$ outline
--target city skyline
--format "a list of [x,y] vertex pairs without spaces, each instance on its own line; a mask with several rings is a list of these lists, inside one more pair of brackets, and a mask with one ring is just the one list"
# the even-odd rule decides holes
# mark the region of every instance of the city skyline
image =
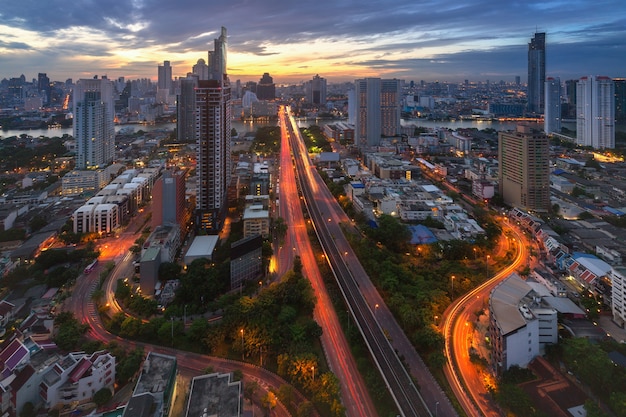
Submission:
[[[228,72],[231,78],[256,81],[267,71],[278,84],[306,81],[317,73],[332,82],[351,81],[357,78],[373,77],[452,82],[470,80],[513,81],[516,75],[526,82],[528,39],[537,31],[546,33],[546,75],[568,79],[591,75],[623,76],[626,52],[626,26],[623,18],[626,6],[618,0],[598,2],[527,2],[519,3],[479,1],[464,2],[366,1],[355,6],[352,2],[340,1],[297,4],[265,1],[232,3],[227,7],[211,7],[195,2],[174,3],[157,0],[150,3],[135,1],[125,7],[111,3],[76,4],[68,14],[66,5],[54,0],[45,7],[33,0],[5,5],[0,13],[0,45],[1,79],[25,74],[28,80],[43,72],[52,80],[88,78],[94,75],[116,77],[157,79],[157,66],[170,60],[174,77],[186,76],[198,59],[206,59],[221,26],[228,28],[229,59]],[[53,10],[67,11],[50,17]]]

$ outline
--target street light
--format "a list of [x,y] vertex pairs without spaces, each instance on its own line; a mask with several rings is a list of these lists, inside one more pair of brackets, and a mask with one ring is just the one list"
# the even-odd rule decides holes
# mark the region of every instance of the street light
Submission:
[[454,283],[455,277],[453,274],[451,277],[451,297],[454,298]]
[[241,335],[241,339],[242,353],[242,360],[244,360],[244,331],[243,327],[240,331]]
[[313,366],[311,367],[312,373],[312,380],[314,383],[315,377],[315,367]]
[[439,402],[437,401],[435,405],[435,417],[438,417],[438,408]]
[[486,258],[486,272],[487,278],[489,277],[489,273],[488,271],[490,255],[487,255]]
[[377,313],[379,306],[378,302],[376,305],[375,303],[375,319],[377,319]]

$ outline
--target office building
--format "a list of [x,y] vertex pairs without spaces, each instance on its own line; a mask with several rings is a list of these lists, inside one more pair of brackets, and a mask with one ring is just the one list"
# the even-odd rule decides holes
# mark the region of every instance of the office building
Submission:
[[209,69],[204,59],[199,59],[195,65],[193,65],[192,69],[192,73],[200,80],[208,80],[209,74]]
[[315,75],[312,80],[308,81],[305,86],[306,101],[312,104],[317,105],[326,105],[327,87],[327,82],[325,78],[321,78],[319,75]]
[[196,227],[200,230],[212,234],[218,233],[221,228],[227,209],[227,190],[230,182],[231,166],[230,138],[231,130],[231,108],[230,85],[226,72],[226,29],[222,28],[221,37],[215,40],[215,50],[209,53],[210,80],[200,80],[196,89],[196,129],[197,151]]
[[547,77],[545,84],[545,92],[544,127],[544,133],[549,134],[555,132],[560,134],[561,130],[561,87],[560,78]]
[[44,105],[49,105],[51,100],[51,87],[49,78],[46,73],[38,73],[38,81],[37,85],[39,93],[42,95],[42,100]]
[[256,95],[259,100],[274,100],[276,97],[275,85],[272,78],[268,73],[264,73],[257,86],[257,90]]
[[77,149],[76,160],[76,168],[80,170],[102,168],[108,165],[113,161],[115,154],[114,108],[113,87],[111,81],[105,78],[95,79],[82,79],[77,82],[74,92],[74,116],[73,131]]
[[527,94],[528,104],[528,113],[543,114],[544,98],[545,68],[546,60],[546,51],[545,47],[546,33],[536,33],[528,45],[528,90]]
[[605,76],[589,76],[580,78],[577,84],[577,92],[576,96],[577,106],[577,144],[584,146],[590,146],[596,149],[613,149],[615,146],[615,86],[613,80]]
[[170,93],[172,89],[172,68],[170,65],[170,61],[164,61],[163,65],[158,65],[158,71],[157,90],[166,90]]
[[198,83],[198,78],[194,77],[188,77],[180,80],[180,93],[178,97],[177,114],[177,140],[180,142],[196,142],[196,114],[195,89]]
[[162,225],[169,224],[177,224],[183,228],[186,209],[186,201],[185,197],[186,193],[185,181],[186,177],[186,171],[181,170],[175,171],[165,170],[162,175],[155,183],[152,194],[153,201],[152,228]]
[[368,78],[364,79],[356,79],[355,84],[355,138],[357,146],[361,148],[379,146],[382,137],[392,137],[398,135],[401,129],[400,122],[400,80],[394,79]]
[[220,36],[214,40],[214,50],[208,52],[209,79],[221,81],[225,79],[227,74],[227,29],[222,26]]
[[549,156],[549,139],[544,133],[528,125],[518,125],[516,131],[499,131],[499,193],[507,204],[530,211],[546,212],[550,209]]

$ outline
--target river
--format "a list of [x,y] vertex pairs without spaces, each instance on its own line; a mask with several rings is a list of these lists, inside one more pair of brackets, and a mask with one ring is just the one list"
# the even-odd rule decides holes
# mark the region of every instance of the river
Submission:
[[[480,130],[491,128],[498,131],[503,130],[514,130],[516,126],[515,122],[482,121],[474,120],[437,121],[422,119],[402,119],[402,125],[412,124],[429,128],[446,127],[454,130],[460,128],[476,128]],[[42,136],[49,137],[62,137],[64,134],[73,135],[73,128],[63,128],[61,129],[4,130],[0,130],[0,139],[25,134],[34,137],[38,137]],[[268,122],[264,121],[256,122],[251,122],[233,121],[232,126],[240,135],[249,132],[253,132],[260,126],[276,125],[276,121]],[[135,131],[141,130],[148,131],[163,129],[171,131],[175,128],[175,123],[165,123],[167,124],[149,125],[132,124],[128,125],[116,125],[114,129],[118,132],[122,129],[134,128]],[[337,122],[333,120],[318,119],[297,120],[298,127],[306,127],[317,124],[320,126]],[[563,126],[571,130],[576,130],[576,123],[563,123]],[[626,125],[616,125],[616,131],[626,131]]]

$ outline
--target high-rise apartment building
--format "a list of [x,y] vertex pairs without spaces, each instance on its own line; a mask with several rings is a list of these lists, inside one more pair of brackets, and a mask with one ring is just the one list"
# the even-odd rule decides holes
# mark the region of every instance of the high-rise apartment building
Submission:
[[105,78],[95,79],[80,79],[76,84],[73,95],[74,113],[73,133],[76,141],[76,168],[80,170],[101,168],[111,163],[115,155],[114,107],[113,88],[111,81]]
[[318,105],[326,105],[327,87],[327,81],[323,78],[318,75],[315,75],[312,80],[308,81],[305,85],[305,93],[307,102]]
[[563,110],[563,118],[575,120],[576,118],[576,88],[577,80],[565,80],[566,108],[561,109]]
[[194,76],[180,79],[180,93],[177,102],[177,140],[180,142],[196,142],[196,106],[195,89],[198,84],[198,79]]
[[276,98],[276,94],[275,85],[272,78],[268,73],[264,73],[257,86],[256,96],[260,100],[273,100]]
[[543,132],[528,125],[518,125],[516,131],[499,131],[499,192],[506,204],[529,211],[546,212],[550,209],[549,168],[549,139]]
[[546,51],[545,47],[546,33],[536,33],[528,45],[528,90],[527,94],[528,104],[528,112],[540,114],[543,113],[544,99],[545,68],[546,60]]
[[185,182],[186,176],[186,171],[180,170],[177,171],[165,170],[162,175],[155,183],[152,193],[153,203],[152,228],[154,229],[158,226],[172,224],[178,224],[182,229],[183,220],[185,216],[186,198],[185,194],[186,192]]
[[618,122],[626,122],[626,78],[620,78],[618,79],[613,79],[615,87],[615,120]]
[[611,78],[604,76],[589,76],[580,78],[577,84],[577,144],[584,146],[590,146],[596,149],[613,149],[615,146],[615,85]]
[[368,147],[380,145],[381,137],[390,137],[398,135],[401,129],[400,121],[401,117],[400,94],[400,80],[394,79],[368,78],[364,79],[356,79],[355,84],[355,140],[358,147]]
[[162,90],[166,90],[171,93],[172,85],[172,68],[170,65],[170,61],[164,61],[163,65],[158,65],[158,72],[157,89]]
[[545,84],[545,98],[544,121],[544,133],[549,134],[555,132],[560,134],[561,130],[561,85],[560,78],[547,77]]
[[230,137],[231,131],[231,105],[230,84],[226,72],[226,29],[222,28],[221,35],[215,42],[215,50],[209,53],[210,80],[200,80],[195,91],[196,101],[197,179],[196,206],[196,228],[210,234],[217,234],[221,228],[227,208],[227,192],[230,181],[231,169]]

